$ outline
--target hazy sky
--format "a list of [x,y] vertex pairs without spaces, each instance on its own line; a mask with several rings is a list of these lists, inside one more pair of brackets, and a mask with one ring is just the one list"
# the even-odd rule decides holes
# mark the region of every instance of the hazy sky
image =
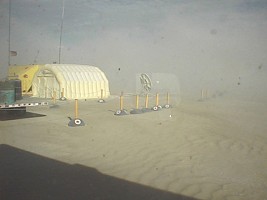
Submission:
[[[206,0],[106,0],[65,0],[65,8],[63,24],[61,63],[86,64],[98,66],[105,72],[114,88],[123,84],[126,89],[135,79],[135,74],[141,72],[160,72],[176,74],[181,83],[181,88],[184,92],[201,87],[210,87],[222,89],[234,86],[239,82],[244,81],[240,86],[247,84],[246,88],[252,87],[249,81],[255,78],[258,82],[253,82],[255,88],[266,84],[267,64],[267,0],[226,0],[222,1]],[[11,0],[11,23],[10,46],[12,51],[17,51],[17,56],[11,58],[9,63],[18,65],[51,63],[59,61],[59,48],[62,7],[62,0]],[[1,79],[5,76],[6,67],[8,63],[8,24],[9,4],[8,0],[0,0],[0,51]]]

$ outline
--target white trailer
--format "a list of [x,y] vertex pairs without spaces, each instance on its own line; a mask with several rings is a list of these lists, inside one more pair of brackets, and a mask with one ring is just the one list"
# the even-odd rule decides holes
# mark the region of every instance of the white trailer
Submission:
[[17,114],[25,114],[26,112],[26,108],[28,107],[43,106],[47,106],[48,104],[48,102],[32,102],[28,103],[22,103],[6,104],[0,104],[0,112],[1,116],[3,114],[14,114],[12,113]]

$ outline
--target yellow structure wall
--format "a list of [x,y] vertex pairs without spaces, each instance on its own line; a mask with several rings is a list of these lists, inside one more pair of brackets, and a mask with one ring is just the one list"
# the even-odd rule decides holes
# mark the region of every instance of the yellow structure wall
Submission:
[[10,66],[9,69],[9,79],[16,79],[16,78],[21,80],[22,95],[23,94],[31,94],[31,91],[32,83],[35,73],[40,69],[38,68],[42,65],[26,65],[22,66]]

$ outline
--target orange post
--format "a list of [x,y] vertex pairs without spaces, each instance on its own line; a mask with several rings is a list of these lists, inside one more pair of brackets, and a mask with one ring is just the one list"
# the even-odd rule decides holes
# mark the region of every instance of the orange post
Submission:
[[123,110],[123,96],[121,94],[120,99],[120,110]]
[[203,101],[204,97],[204,89],[202,89],[201,92],[201,98]]
[[53,91],[53,101],[55,105],[56,102],[56,91]]
[[45,85],[45,98],[47,98],[47,87]]
[[159,104],[159,95],[160,94],[156,93],[156,106],[160,105]]
[[167,92],[167,103],[169,106],[170,99],[169,92]]
[[78,99],[75,99],[75,119],[79,118],[78,117]]
[[101,89],[101,99],[103,99],[103,89]]
[[139,107],[139,95],[136,95],[136,109],[140,108]]
[[146,94],[145,101],[145,108],[148,108],[148,94]]
[[61,98],[65,97],[64,96],[64,88],[62,88],[61,94]]

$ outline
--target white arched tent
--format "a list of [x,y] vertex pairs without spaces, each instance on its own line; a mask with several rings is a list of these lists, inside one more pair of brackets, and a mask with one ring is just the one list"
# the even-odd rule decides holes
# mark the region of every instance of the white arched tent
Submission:
[[81,99],[100,98],[102,93],[102,98],[107,98],[110,94],[108,81],[105,75],[99,68],[92,66],[86,65],[64,64],[47,64],[39,67],[39,69],[36,73],[33,79],[32,86],[33,97],[48,98],[52,98],[55,94],[57,99],[63,96],[68,99]]

